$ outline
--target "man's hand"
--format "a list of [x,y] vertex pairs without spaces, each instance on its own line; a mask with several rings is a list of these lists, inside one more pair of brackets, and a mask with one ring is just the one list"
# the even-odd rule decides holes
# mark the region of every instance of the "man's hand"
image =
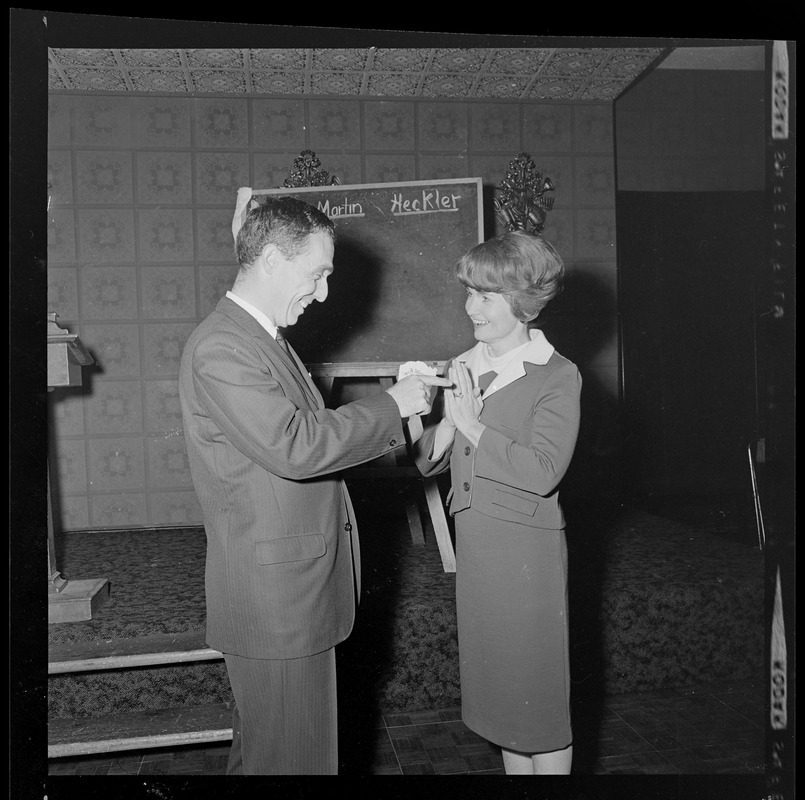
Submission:
[[396,402],[399,408],[401,417],[405,418],[415,415],[429,413],[431,404],[431,387],[437,386],[448,387],[453,385],[451,380],[441,377],[416,374],[403,378],[386,390]]

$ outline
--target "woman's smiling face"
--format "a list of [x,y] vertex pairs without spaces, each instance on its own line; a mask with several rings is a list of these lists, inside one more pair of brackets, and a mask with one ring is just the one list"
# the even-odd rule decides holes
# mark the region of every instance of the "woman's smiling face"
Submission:
[[515,347],[528,341],[527,325],[515,317],[507,300],[504,295],[496,292],[480,291],[468,286],[466,288],[467,298],[465,304],[465,309],[473,324],[475,338],[489,345],[494,355],[502,355]]

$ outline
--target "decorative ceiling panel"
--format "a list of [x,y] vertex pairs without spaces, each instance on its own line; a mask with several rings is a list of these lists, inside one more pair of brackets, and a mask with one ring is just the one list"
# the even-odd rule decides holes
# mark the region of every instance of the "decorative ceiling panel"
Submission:
[[157,92],[161,93],[277,95],[378,96],[421,98],[612,101],[664,54],[663,48],[554,48],[550,49],[450,48],[371,48],[273,49],[119,49],[49,48],[49,89],[53,91]]

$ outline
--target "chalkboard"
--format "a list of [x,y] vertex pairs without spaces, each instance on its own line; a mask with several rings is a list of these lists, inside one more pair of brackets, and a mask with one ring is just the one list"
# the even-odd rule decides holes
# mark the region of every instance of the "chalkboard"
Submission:
[[473,329],[464,310],[465,292],[454,276],[456,259],[482,240],[482,178],[261,190],[251,191],[255,202],[268,195],[294,196],[320,209],[336,223],[336,242],[333,274],[329,280],[329,297],[323,304],[313,303],[287,335],[305,363],[443,361],[474,345]]

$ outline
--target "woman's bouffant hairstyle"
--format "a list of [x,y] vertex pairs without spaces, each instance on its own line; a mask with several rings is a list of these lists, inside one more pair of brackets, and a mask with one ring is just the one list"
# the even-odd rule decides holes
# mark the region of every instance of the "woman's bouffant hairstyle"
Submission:
[[532,323],[549,301],[560,293],[564,276],[564,263],[552,244],[540,237],[520,230],[499,235],[470,249],[456,264],[456,275],[460,283],[477,291],[500,293],[505,297],[515,317],[525,323]]
[[307,247],[309,235],[319,232],[327,232],[335,242],[335,230],[333,221],[314,206],[292,197],[268,197],[256,208],[249,212],[236,237],[235,250],[239,264],[244,268],[253,263],[259,256],[267,244],[275,244],[286,259],[293,259]]

